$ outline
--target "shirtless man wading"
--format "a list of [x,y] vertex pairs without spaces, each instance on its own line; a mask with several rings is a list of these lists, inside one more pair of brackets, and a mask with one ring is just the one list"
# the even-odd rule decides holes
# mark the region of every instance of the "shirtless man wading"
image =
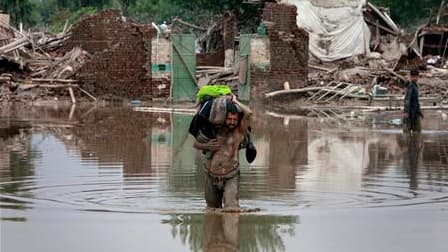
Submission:
[[227,112],[224,125],[219,125],[215,126],[216,138],[206,141],[197,138],[193,147],[203,151],[203,167],[207,175],[205,194],[205,198],[207,203],[207,207],[212,208],[224,208],[228,209],[239,208],[239,178],[240,174],[238,156],[239,146],[243,139],[249,125],[249,118],[251,111],[248,107],[242,104],[233,97],[226,101],[226,110]]

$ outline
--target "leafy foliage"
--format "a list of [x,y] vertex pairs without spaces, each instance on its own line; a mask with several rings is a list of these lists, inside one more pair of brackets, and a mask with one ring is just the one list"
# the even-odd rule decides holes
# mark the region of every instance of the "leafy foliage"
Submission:
[[0,3],[0,9],[11,15],[10,19],[13,24],[17,24],[22,21],[24,24],[29,26],[34,25],[39,21],[39,13],[35,12],[37,2],[28,0],[2,0]]
[[69,24],[73,24],[77,23],[82,16],[92,14],[98,11],[98,9],[93,7],[83,7],[78,10],[74,12],[70,13],[67,9],[58,10],[50,19],[50,30],[54,32],[61,32],[66,22]]
[[390,10],[391,15],[394,20],[403,27],[408,28],[412,27],[417,25],[428,18],[430,14],[431,9],[440,6],[442,0],[370,0],[374,5],[388,7]]
[[[23,22],[28,27],[37,25],[46,26],[59,27],[61,23],[65,23],[65,19],[74,19],[77,14],[84,12],[89,12],[93,9],[97,10],[107,8],[121,8],[123,14],[146,22],[152,21],[159,22],[172,19],[174,17],[179,17],[187,21],[194,22],[199,22],[206,16],[223,13],[226,10],[233,10],[237,15],[248,17],[256,16],[260,12],[259,6],[251,4],[245,4],[243,0],[191,0],[187,1],[183,0],[0,0],[0,9],[10,14],[13,25],[18,25],[19,22]],[[389,8],[393,19],[397,21],[402,27],[411,27],[420,23],[429,16],[431,8],[440,6],[441,0],[369,0],[376,5]]]

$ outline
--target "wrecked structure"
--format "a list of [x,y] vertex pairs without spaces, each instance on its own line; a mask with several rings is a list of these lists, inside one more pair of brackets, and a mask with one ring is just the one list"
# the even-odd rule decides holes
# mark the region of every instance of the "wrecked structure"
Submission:
[[88,16],[83,19],[71,29],[65,29],[61,34],[51,35],[40,33],[28,33],[24,31],[18,31],[11,27],[6,28],[14,34],[14,39],[0,49],[0,54],[6,63],[0,65],[10,69],[6,75],[2,73],[2,80],[7,84],[2,87],[2,100],[13,100],[28,90],[37,89],[27,100],[32,100],[44,98],[48,95],[55,95],[60,92],[48,92],[48,90],[63,89],[68,88],[73,103],[77,103],[75,97],[84,94],[96,101],[96,96],[104,98],[116,97],[120,99],[125,98],[138,98],[145,97],[152,98],[151,65],[151,49],[152,27],[148,25],[141,25],[128,21],[116,10],[105,10],[94,15]]
[[299,11],[297,20],[297,24],[310,32],[310,43],[309,47],[311,55],[319,60],[326,61],[333,61],[349,57],[360,54],[368,54],[370,51],[369,43],[371,35],[368,27],[364,20],[362,13],[362,9],[365,3],[364,1],[356,0],[334,1],[308,0],[286,0],[282,2],[296,6]]
[[[403,99],[404,85],[409,68],[421,67],[422,59],[405,45],[402,32],[389,16],[387,10],[383,8],[379,8],[364,0],[338,0],[332,1],[310,0],[284,0],[283,2],[297,6],[299,14],[297,21],[299,27],[303,27],[310,35],[309,49],[310,53],[308,83],[307,87],[291,89],[281,89],[265,94],[266,98],[279,108],[293,108],[311,106],[352,106],[356,105],[401,108]],[[420,79],[421,101],[423,105],[428,105],[438,108],[447,102],[448,94],[448,87],[443,84],[448,74],[444,69],[431,69],[431,71],[423,72]],[[382,93],[376,92],[382,89]]]
[[9,26],[9,22],[10,16],[6,14],[2,14],[0,11],[0,47],[6,45],[8,41],[8,40],[12,38],[12,34],[10,34],[10,32],[8,28]]
[[[44,93],[31,98],[70,92],[72,97],[87,94],[90,98],[156,100],[180,102],[185,101],[195,101],[197,89],[206,84],[228,84],[242,101],[273,101],[281,107],[295,99],[303,99],[303,104],[318,105],[348,100],[353,101],[374,99],[373,88],[387,89],[386,96],[394,96],[394,104],[402,98],[402,83],[407,70],[422,63],[418,50],[409,50],[402,41],[402,32],[389,16],[386,9],[377,7],[364,0],[336,0],[332,1],[312,0],[284,0],[279,1],[253,1],[261,5],[260,23],[251,30],[258,33],[244,33],[238,29],[237,20],[234,13],[228,11],[210,20],[208,28],[191,24],[176,18],[172,22],[169,32],[155,24],[138,24],[125,18],[116,10],[107,10],[85,17],[73,27],[55,35],[21,32],[6,26],[4,31],[0,30],[0,70],[0,88],[6,92],[1,99],[18,94],[16,90],[42,89]],[[422,74],[422,95],[438,94],[443,100],[448,97],[448,88],[428,79],[435,76],[443,83],[446,73],[442,69],[432,70]],[[414,59],[409,52],[416,53]],[[59,91],[49,91],[58,87]],[[420,63],[413,63],[416,58]]]
[[126,22],[117,11],[105,11],[84,19],[72,29],[70,39],[63,45],[65,50],[78,46],[87,50],[93,56],[73,76],[88,93],[100,96],[113,96],[144,99],[171,99],[175,101],[194,101],[196,93],[199,87],[206,84],[223,83],[230,85],[243,101],[252,98],[263,99],[263,94],[283,87],[285,82],[289,83],[290,88],[298,88],[306,86],[308,71],[308,33],[298,28],[296,22],[297,10],[295,6],[266,3],[262,16],[266,30],[265,34],[238,34],[235,17],[231,12],[226,12],[208,29],[195,26],[179,20],[176,21],[202,31],[202,35],[172,33],[166,36],[154,24],[152,27]]
[[255,37],[251,42],[250,67],[250,75],[251,97],[261,98],[265,93],[284,88],[285,83],[288,83],[286,88],[299,88],[307,86],[308,66],[308,43],[309,39],[308,34],[305,30],[299,28],[296,23],[297,11],[296,6],[271,3],[266,3],[263,12],[263,22],[266,26],[267,33],[267,37],[259,36]]
[[421,26],[417,29],[413,43],[410,44],[417,52],[419,56],[439,56],[441,60],[439,65],[444,65],[447,54],[448,40],[448,23],[446,18],[448,15],[448,3],[442,1],[440,8],[436,9],[432,9],[427,22]]
[[92,56],[76,73],[74,78],[80,81],[83,88],[89,92],[99,96],[110,95],[117,97],[135,98],[144,97],[152,97],[151,74],[151,48],[152,28],[147,25],[139,25],[125,20],[117,10],[107,10],[86,18],[82,20],[72,29],[70,38],[63,47],[66,50],[70,50],[75,47],[79,46],[89,52]]

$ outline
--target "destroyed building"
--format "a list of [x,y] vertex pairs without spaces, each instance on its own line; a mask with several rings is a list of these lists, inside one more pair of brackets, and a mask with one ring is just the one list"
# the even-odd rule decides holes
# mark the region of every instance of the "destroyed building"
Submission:
[[308,65],[308,33],[302,29],[298,28],[296,21],[297,13],[297,8],[292,5],[270,3],[266,3],[263,12],[263,21],[267,29],[267,37],[256,36],[251,40],[250,71],[250,75],[251,97],[261,98],[265,93],[280,89],[283,89],[285,82],[289,83],[289,88],[299,88],[307,85]]
[[[225,12],[207,28],[188,24],[180,20],[179,23],[188,25],[200,31],[195,34],[186,32],[165,34],[154,24],[143,25],[127,20],[118,10],[105,10],[83,18],[70,29],[64,29],[63,33],[51,38],[44,34],[32,33],[28,34],[17,32],[12,41],[7,41],[2,32],[2,40],[6,42],[5,53],[21,53],[20,57],[8,57],[15,65],[14,70],[25,69],[27,74],[2,77],[10,85],[19,85],[27,90],[32,88],[43,89],[59,87],[64,88],[78,87],[82,93],[101,98],[156,99],[179,101],[195,101],[197,90],[204,84],[229,84],[242,100],[261,98],[263,93],[279,89],[287,82],[291,88],[303,87],[307,84],[308,33],[298,28],[296,22],[297,10],[295,6],[266,2],[262,16],[263,24],[259,27],[265,30],[256,34],[242,34],[238,31],[235,15],[231,12]],[[35,50],[34,44],[39,44],[40,51]],[[76,102],[71,89],[72,102]],[[76,88],[74,95],[81,95]],[[12,31],[13,27],[8,27],[8,32]],[[21,85],[26,81],[28,86]]]
[[448,4],[443,1],[441,6],[438,8],[432,9],[429,17],[427,22],[418,28],[414,41],[420,56],[432,55],[433,56],[439,56],[444,59],[445,59],[447,55],[448,39]]
[[8,14],[2,14],[0,11],[0,47],[6,45],[12,37],[13,37],[8,28],[9,27],[10,17]]
[[152,98],[151,71],[151,41],[153,30],[150,25],[141,25],[128,21],[116,10],[107,10],[83,19],[72,29],[70,39],[65,42],[64,49],[69,50],[77,46],[79,46],[93,55],[75,74],[75,78],[81,82],[81,86],[87,91],[99,96],[110,95],[118,97],[136,98],[145,97]]
[[[116,10],[107,10],[85,17],[77,24],[56,35],[32,32],[19,32],[12,27],[0,28],[0,51],[4,75],[0,75],[0,83],[7,83],[1,88],[14,97],[15,91],[6,91],[19,86],[23,90],[38,89],[45,90],[43,96],[70,92],[74,103],[73,88],[76,96],[86,94],[93,99],[99,98],[157,100],[178,102],[195,101],[198,89],[203,85],[228,84],[242,101],[264,100],[272,92],[294,90],[308,90],[300,95],[310,95],[311,91],[331,90],[328,94],[322,93],[306,103],[360,97],[367,100],[374,85],[387,86],[399,96],[401,91],[398,83],[406,73],[397,71],[414,66],[413,60],[401,41],[401,31],[389,17],[387,9],[376,7],[364,0],[336,0],[332,1],[312,0],[284,0],[280,1],[254,1],[262,7],[260,17],[254,27],[242,29],[234,12],[227,11],[210,19],[206,27],[188,23],[177,18],[173,19],[167,30],[156,24],[138,24],[124,17]],[[409,50],[415,53],[415,59],[421,60],[418,50]],[[60,87],[60,92],[46,91]],[[32,99],[39,97],[33,94]]]
[[[9,28],[10,22],[10,17],[8,14],[4,14],[0,13],[0,48],[2,48],[12,42],[14,35],[10,30]],[[8,58],[0,56],[0,73],[6,73],[14,70],[19,68],[18,66],[14,67],[12,67],[8,64],[9,62]],[[5,55],[2,56],[4,56],[15,57],[14,52],[7,52],[9,53],[4,53]],[[0,51],[2,54],[3,54],[3,52]],[[13,64],[15,63],[10,63]]]
[[[257,99],[263,99],[263,93],[283,88],[285,81],[289,83],[290,88],[297,88],[306,86],[308,70],[307,66],[308,58],[308,33],[298,28],[296,22],[297,10],[295,6],[275,3],[266,3],[262,15],[263,24],[260,26],[266,30],[257,34],[242,34],[237,29],[235,17],[231,12],[227,12],[214,24],[210,28],[206,29],[181,22],[182,25],[187,25],[204,32],[195,38],[185,34],[171,34],[170,44],[171,42],[171,76],[164,76],[172,79],[172,96],[175,101],[194,100],[194,95],[199,87],[206,84],[229,84],[242,100]],[[165,43],[163,39],[159,39],[158,45]]]

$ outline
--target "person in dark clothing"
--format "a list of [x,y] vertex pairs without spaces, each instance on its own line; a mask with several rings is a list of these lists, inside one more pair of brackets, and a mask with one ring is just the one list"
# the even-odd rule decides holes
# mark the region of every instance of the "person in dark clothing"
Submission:
[[418,69],[413,69],[410,73],[410,81],[405,82],[406,88],[404,103],[404,124],[404,131],[412,133],[421,131],[421,122],[420,117],[424,117],[423,116],[420,110],[419,97],[419,92],[417,82],[419,77],[419,73]]

